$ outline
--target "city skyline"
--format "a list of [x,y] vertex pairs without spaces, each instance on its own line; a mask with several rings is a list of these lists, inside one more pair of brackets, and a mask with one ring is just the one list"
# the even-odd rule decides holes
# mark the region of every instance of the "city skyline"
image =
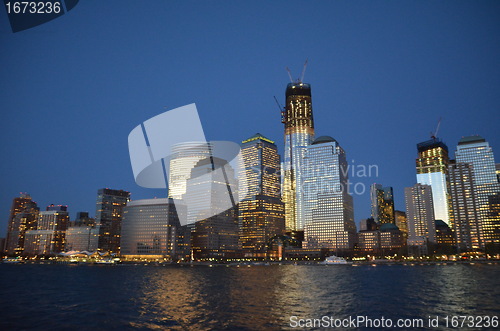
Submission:
[[[161,113],[164,106],[171,108],[195,101],[200,107],[200,116],[208,139],[240,141],[258,131],[275,141],[283,157],[282,125],[273,95],[284,105],[284,86],[288,82],[284,66],[289,66],[296,77],[305,58],[309,58],[309,66],[304,79],[312,85],[316,136],[329,135],[341,141],[348,154],[349,164],[376,164],[379,168],[379,177],[358,179],[367,187],[376,182],[394,187],[395,209],[404,210],[403,188],[415,184],[415,143],[427,140],[439,117],[443,117],[440,136],[449,147],[451,154],[461,137],[476,134],[483,136],[498,153],[500,140],[496,131],[499,99],[500,69],[496,61],[500,50],[494,32],[499,30],[500,5],[492,2],[475,3],[427,3],[433,10],[421,4],[409,4],[393,7],[366,3],[365,7],[341,3],[319,6],[305,18],[288,7],[283,25],[275,25],[276,12],[284,10],[281,5],[270,5],[267,14],[258,13],[263,23],[259,26],[238,25],[237,21],[258,10],[250,5],[233,6],[233,18],[201,4],[193,14],[198,23],[190,31],[181,20],[170,16],[187,5],[166,6],[151,4],[174,23],[154,20],[140,28],[149,13],[135,5],[117,9],[117,20],[126,20],[135,9],[132,26],[126,26],[124,31],[95,17],[110,11],[114,4],[100,4],[100,12],[90,5],[82,3],[69,14],[45,25],[13,35],[8,33],[8,23],[1,19],[0,33],[8,51],[1,55],[3,61],[12,65],[2,69],[2,83],[9,86],[1,90],[3,123],[2,130],[2,153],[6,156],[0,205],[0,237],[4,237],[12,198],[20,192],[28,192],[42,207],[52,203],[68,205],[71,219],[79,210],[94,213],[96,188],[107,187],[130,191],[134,200],[153,197],[166,198],[166,191],[143,189],[134,184],[126,147],[126,137],[131,128],[143,119]],[[354,195],[355,222],[370,216],[369,189],[361,196]],[[300,15],[308,29],[287,36],[287,29]],[[228,60],[217,57],[228,48],[222,46],[221,39],[233,46]],[[151,30],[156,31],[166,42],[142,38]],[[221,35],[211,46],[202,39],[216,31]],[[92,39],[103,30],[107,37],[117,35],[110,44],[102,38]],[[191,59],[181,64],[172,59],[171,52]],[[274,49],[269,56],[262,58],[254,49]],[[260,35],[261,28],[284,37],[279,43],[272,34]],[[126,48],[124,41],[140,43],[133,50]],[[170,24],[176,23],[185,28],[172,31]],[[333,32],[329,36],[318,37],[324,29]],[[236,25],[230,31],[222,28],[228,24]],[[303,40],[303,45],[296,46],[295,37]],[[71,31],[79,31],[77,43]],[[205,57],[195,54],[200,46]],[[249,37],[237,40],[240,34]],[[25,54],[38,54],[30,58]]]

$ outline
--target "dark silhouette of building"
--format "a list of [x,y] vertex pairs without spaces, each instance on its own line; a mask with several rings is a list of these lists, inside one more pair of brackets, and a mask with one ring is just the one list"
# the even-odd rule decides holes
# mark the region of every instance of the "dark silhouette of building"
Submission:
[[96,221],[99,228],[99,233],[98,248],[103,251],[108,251],[112,253],[119,253],[120,245],[121,222],[123,215],[123,210],[130,198],[130,192],[105,188],[98,190],[96,206]]

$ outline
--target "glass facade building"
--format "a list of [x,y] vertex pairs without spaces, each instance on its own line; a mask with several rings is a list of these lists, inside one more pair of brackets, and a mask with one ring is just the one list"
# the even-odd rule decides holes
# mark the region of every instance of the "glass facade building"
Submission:
[[[240,201],[238,206],[240,233],[240,241],[243,250],[257,252],[266,250],[269,239],[276,235],[282,235],[284,232],[284,206],[280,196],[280,157],[276,146],[273,141],[257,133],[257,134],[242,142],[241,151],[243,164],[241,168],[240,176],[244,176],[247,184],[247,190],[240,192]],[[241,178],[239,182],[243,182]]]
[[371,206],[371,217],[378,223],[384,224],[391,223],[395,223],[395,215],[394,204],[393,187],[384,187],[380,184],[372,184],[370,188]]
[[124,208],[121,233],[121,255],[127,258],[164,258],[171,259],[175,258],[177,254],[176,235],[177,230],[180,226],[176,206],[172,199],[166,198],[160,199],[148,199],[132,201]]
[[484,249],[483,237],[482,232],[481,225],[478,213],[478,199],[473,179],[473,166],[469,163],[452,162],[449,167],[449,173],[450,193],[453,218],[453,230],[455,234],[458,248],[461,251],[472,251]]
[[187,182],[191,175],[191,172],[195,165],[201,160],[211,156],[211,144],[206,142],[187,142],[183,143],[172,145],[170,163],[169,161],[168,180],[169,197],[175,199],[181,199],[186,192]]
[[434,219],[438,219],[442,220],[449,225],[451,224],[450,213],[450,201],[448,191],[448,187],[447,176],[449,160],[448,153],[448,148],[440,139],[434,138],[433,139],[417,144],[418,156],[416,160],[417,182],[424,185],[430,185],[432,188],[434,215]]
[[287,232],[300,231],[304,230],[305,220],[303,216],[302,184],[302,171],[306,147],[310,145],[314,138],[314,126],[312,109],[311,86],[301,82],[289,83],[286,90],[286,104],[282,119],[285,127],[285,142],[283,166],[283,175],[282,198],[285,205],[285,224]]
[[455,154],[456,162],[464,163],[468,163],[472,165],[472,175],[474,186],[477,196],[477,206],[478,216],[480,220],[480,226],[483,237],[484,244],[493,243],[500,243],[500,218],[493,212],[495,199],[494,196],[500,194],[500,184],[496,172],[496,166],[493,151],[486,140],[480,136],[469,136],[461,139],[458,144]]
[[236,254],[239,249],[239,234],[237,205],[238,197],[238,185],[233,168],[227,161],[216,157],[211,157],[199,161],[192,170],[190,178],[187,183],[187,187],[184,199],[187,206],[187,220],[194,230],[191,234],[191,242],[194,259],[226,257]]
[[123,215],[123,210],[130,198],[130,192],[105,188],[98,190],[96,205],[96,221],[100,230],[98,248],[103,251],[108,251],[114,253],[119,253],[120,247],[120,241],[121,223]]
[[307,147],[302,167],[303,176],[302,189],[302,199],[303,203],[302,220],[305,229],[304,236],[306,248],[329,248],[337,250],[348,250],[352,249],[356,240],[356,227],[354,221],[352,196],[348,193],[348,179],[346,155],[336,140],[327,136],[323,136],[316,139],[311,145]]

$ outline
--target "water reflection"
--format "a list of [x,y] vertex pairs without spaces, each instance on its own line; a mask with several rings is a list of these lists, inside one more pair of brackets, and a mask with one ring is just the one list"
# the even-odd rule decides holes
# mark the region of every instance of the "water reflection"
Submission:
[[43,330],[63,325],[67,329],[121,329],[126,328],[184,330],[210,330],[233,329],[243,330],[286,329],[290,324],[290,317],[307,318],[365,316],[372,318],[426,318],[430,316],[475,315],[500,316],[500,265],[456,265],[374,266],[304,266],[282,265],[242,267],[205,266],[93,266],[35,265],[16,266],[0,265],[0,279],[5,286],[0,297],[0,311],[8,312],[0,321],[0,329],[19,329],[36,328]]

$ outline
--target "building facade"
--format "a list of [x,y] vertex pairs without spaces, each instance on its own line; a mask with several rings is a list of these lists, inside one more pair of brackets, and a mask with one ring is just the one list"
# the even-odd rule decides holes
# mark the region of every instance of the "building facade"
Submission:
[[67,206],[58,205],[58,206],[51,205],[46,208],[46,210],[39,213],[36,229],[27,231],[26,234],[26,240],[24,254],[29,256],[40,255],[52,255],[65,251],[65,237],[69,222],[69,215],[67,210]]
[[384,224],[389,223],[395,223],[395,215],[394,202],[393,187],[384,187],[380,184],[371,184],[370,190],[371,204],[371,215],[374,220],[378,223]]
[[405,237],[406,239],[408,236],[408,227],[406,213],[403,211],[395,210],[395,225],[398,227]]
[[314,125],[312,108],[311,89],[311,85],[300,82],[289,83],[286,90],[286,104],[282,119],[285,129],[284,135],[285,141],[283,168],[283,177],[282,198],[285,205],[285,223],[286,231],[291,233],[304,230],[303,205],[301,184],[303,180],[302,171],[306,147],[310,145],[314,139]]
[[8,255],[18,255],[22,254],[24,250],[25,236],[26,231],[32,230],[36,229],[38,218],[39,209],[29,194],[22,194],[20,196],[13,199],[8,222],[7,236],[5,242],[5,253]]
[[238,206],[240,233],[241,248],[246,251],[261,252],[267,249],[268,241],[276,235],[284,235],[284,206],[280,196],[280,159],[276,144],[261,134],[257,134],[242,142],[241,150],[243,163],[241,175],[240,182],[246,181],[248,190],[240,191],[240,201]]
[[327,136],[323,136],[316,139],[311,145],[307,147],[302,167],[303,174],[302,191],[303,210],[301,213],[305,231],[304,235],[307,248],[330,248],[336,250],[352,250],[356,240],[356,226],[354,222],[353,200],[348,191],[348,179],[347,162],[345,152],[335,139]]
[[173,145],[172,147],[168,175],[168,187],[169,197],[175,199],[182,199],[184,194],[186,193],[187,182],[190,178],[192,169],[201,160],[210,157],[212,154],[212,145],[207,142],[186,142]]
[[149,199],[130,201],[125,208],[124,206],[121,233],[121,255],[127,258],[144,258],[149,259],[153,258],[160,259],[166,258],[172,260],[176,259],[178,254],[177,243],[177,231],[180,226],[177,211],[178,207],[171,198],[163,198],[161,199]]
[[414,246],[418,247],[418,253],[424,254],[428,253],[427,249],[428,243],[436,243],[436,234],[434,214],[433,192],[431,186],[417,183],[414,186],[405,188],[405,199],[408,230],[409,231],[407,240],[408,246]]
[[449,166],[449,181],[450,185],[451,209],[453,216],[453,225],[452,227],[456,237],[457,245],[459,251],[475,251],[484,249],[484,245],[481,225],[478,213],[478,200],[473,178],[473,165],[470,163],[451,162]]
[[191,234],[191,246],[194,259],[215,258],[223,258],[236,255],[240,248],[239,241],[238,210],[238,185],[233,168],[227,161],[216,157],[211,157],[199,161],[192,170],[184,197],[187,207],[187,215],[188,225],[194,230]]
[[472,165],[472,174],[474,189],[477,195],[477,208],[484,245],[493,244],[500,244],[500,219],[496,214],[491,212],[492,207],[491,198],[500,193],[500,184],[496,172],[496,168],[493,151],[486,140],[480,136],[469,136],[461,139],[458,144],[455,154],[456,162],[464,163],[468,163]]
[[96,225],[95,219],[89,217],[88,212],[78,212],[75,221],[71,221],[66,231],[66,240],[65,251],[85,251],[92,252],[98,250],[99,229]]
[[424,185],[430,185],[432,189],[434,215],[434,219],[438,219],[442,220],[449,225],[451,224],[450,213],[450,201],[448,191],[448,185],[447,176],[449,161],[448,148],[438,137],[433,139],[417,144],[418,156],[416,160],[417,182]]
[[130,198],[130,192],[105,188],[98,190],[96,205],[96,221],[99,228],[99,239],[98,248],[103,251],[107,251],[113,253],[119,253],[120,247],[120,243],[121,223],[123,215],[123,210]]

